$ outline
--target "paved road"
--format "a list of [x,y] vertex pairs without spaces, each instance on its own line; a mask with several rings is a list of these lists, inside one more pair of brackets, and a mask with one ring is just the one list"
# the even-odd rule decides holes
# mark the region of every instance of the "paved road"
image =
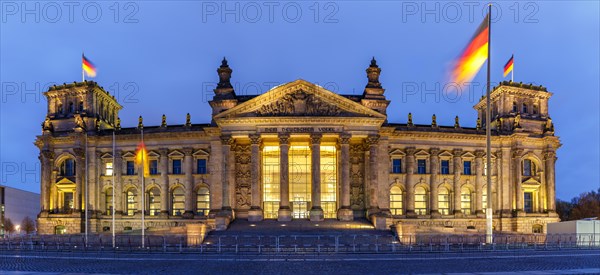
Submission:
[[450,253],[380,254],[290,255],[263,255],[259,256],[243,255],[160,254],[108,253],[86,253],[16,252],[0,251],[0,274],[30,274],[30,272],[51,272],[47,274],[90,273],[115,274],[236,274],[405,274],[435,273],[500,274],[515,274],[534,271],[547,271],[539,274],[600,274],[600,250],[574,250],[570,251],[489,252],[485,253]]

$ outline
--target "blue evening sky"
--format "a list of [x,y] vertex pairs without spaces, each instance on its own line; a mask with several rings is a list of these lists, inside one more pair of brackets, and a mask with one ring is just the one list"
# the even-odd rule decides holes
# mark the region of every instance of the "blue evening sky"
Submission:
[[[158,125],[162,114],[167,114],[168,124],[183,124],[189,111],[193,123],[210,123],[210,108],[207,103],[217,80],[216,69],[225,55],[233,70],[232,81],[238,94],[263,93],[272,86],[302,78],[343,94],[361,93],[367,81],[365,71],[373,55],[382,69],[381,81],[392,104],[388,108],[389,122],[405,123],[408,112],[413,112],[414,123],[429,124],[435,112],[440,125],[453,125],[454,115],[460,115],[462,125],[475,126],[476,114],[472,107],[484,91],[485,71],[481,71],[475,79],[476,91],[458,96],[444,89],[449,64],[461,51],[483,18],[486,7],[478,2],[397,2],[391,1],[311,2],[163,1],[135,2],[98,1],[94,2],[3,2],[0,7],[0,75],[2,87],[0,128],[1,184],[39,192],[38,149],[32,144],[46,113],[46,102],[41,94],[49,84],[81,81],[81,51],[98,66],[98,76],[94,80],[118,97],[124,108],[120,114],[123,127],[135,126],[139,115],[143,115],[145,125]],[[568,199],[582,192],[598,188],[600,184],[599,111],[599,47],[599,5],[597,1],[558,1],[526,2],[506,1],[495,4],[495,21],[492,26],[492,79],[494,83],[502,80],[502,66],[515,53],[515,81],[532,82],[546,87],[555,94],[550,101],[549,111],[563,146],[557,153],[557,198]]]

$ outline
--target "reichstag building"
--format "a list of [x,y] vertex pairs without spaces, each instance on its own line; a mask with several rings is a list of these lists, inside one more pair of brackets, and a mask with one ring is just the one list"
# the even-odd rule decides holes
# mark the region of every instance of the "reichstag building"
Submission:
[[[219,81],[210,104],[213,116],[202,124],[192,123],[189,114],[184,125],[168,125],[164,115],[161,125],[146,126],[140,116],[138,127],[121,129],[119,115],[122,106],[96,82],[87,81],[51,87],[45,94],[48,104],[47,115],[35,144],[40,150],[41,172],[41,211],[38,217],[39,234],[68,234],[84,232],[84,212],[88,212],[90,233],[111,231],[113,210],[116,216],[115,231],[141,230],[141,215],[145,215],[145,227],[149,230],[170,229],[192,223],[206,224],[211,230],[225,230],[233,219],[245,219],[257,222],[268,219],[283,221],[337,219],[343,221],[364,218],[371,220],[377,229],[385,229],[394,224],[412,225],[416,232],[485,232],[485,208],[492,202],[494,231],[504,232],[545,233],[547,223],[559,221],[555,209],[555,172],[556,150],[561,146],[549,116],[548,101],[552,94],[545,87],[511,82],[502,82],[491,91],[492,133],[492,197],[486,195],[486,172],[485,97],[474,106],[478,118],[476,127],[462,127],[457,118],[454,125],[438,125],[434,115],[430,125],[413,124],[410,114],[406,125],[387,121],[386,109],[390,103],[379,80],[381,70],[373,59],[366,71],[368,81],[362,95],[337,94],[307,81],[299,80],[275,87],[262,95],[237,95],[230,82],[232,70],[224,59],[218,70]],[[134,159],[143,132],[149,160],[149,175],[144,176]]]

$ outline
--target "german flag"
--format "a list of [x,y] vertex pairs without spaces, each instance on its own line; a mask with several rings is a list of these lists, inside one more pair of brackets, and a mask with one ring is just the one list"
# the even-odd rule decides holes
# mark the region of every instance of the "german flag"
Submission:
[[82,54],[82,67],[86,74],[90,77],[95,77],[96,75],[96,68],[94,64]]
[[504,71],[503,76],[506,77],[513,69],[514,55],[512,55],[510,59],[508,61],[504,66]]
[[148,177],[150,175],[149,170],[149,163],[147,151],[145,147],[145,145],[143,141],[138,145],[138,146],[135,160],[136,164],[140,165],[143,171],[143,175],[144,177]]
[[471,81],[488,58],[489,36],[489,14],[488,14],[478,28],[471,40],[455,63],[452,73],[452,81],[461,84]]

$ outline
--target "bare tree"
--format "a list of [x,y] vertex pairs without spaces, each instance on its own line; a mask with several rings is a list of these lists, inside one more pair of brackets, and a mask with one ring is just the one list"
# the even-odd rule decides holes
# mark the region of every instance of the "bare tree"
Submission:
[[35,226],[35,222],[28,216],[27,216],[23,219],[22,224],[22,229],[27,233],[25,234],[30,234],[34,232],[36,230]]
[[10,218],[4,218],[3,222],[3,226],[6,233],[7,231],[8,235],[9,235],[15,232],[15,227],[13,223]]

